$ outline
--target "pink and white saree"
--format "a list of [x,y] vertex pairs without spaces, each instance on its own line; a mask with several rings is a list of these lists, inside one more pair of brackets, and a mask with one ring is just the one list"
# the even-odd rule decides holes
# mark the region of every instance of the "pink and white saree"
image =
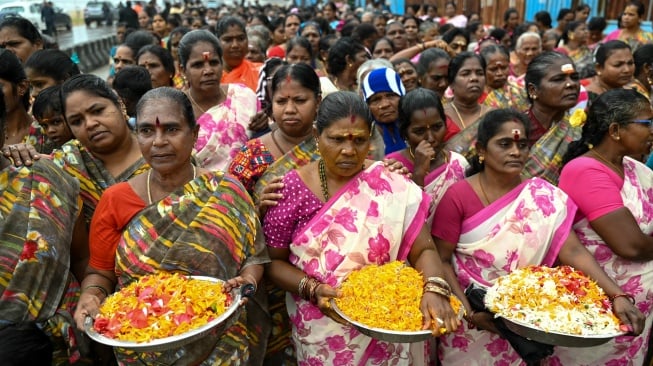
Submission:
[[[653,319],[653,261],[633,261],[618,257],[591,227],[588,219],[584,218],[573,226],[581,241],[593,255],[603,269],[625,292],[634,296],[636,301],[636,305],[646,317],[645,328],[641,335],[637,337],[629,336],[618,337],[605,344],[595,347],[578,349],[557,347],[550,364],[557,365],[581,364],[586,365],[642,365],[647,351]],[[648,235],[653,235],[653,172],[645,165],[633,159],[625,157],[623,161],[625,177],[621,195],[625,207],[629,209],[637,221],[642,232]]]
[[[448,162],[440,166],[428,174],[424,179],[424,190],[431,198],[427,223],[430,227],[432,222],[436,207],[444,194],[451,185],[465,178],[465,172],[469,164],[465,157],[455,152],[450,151]],[[399,152],[387,154],[387,158],[393,158],[403,164],[409,171],[414,172],[414,163],[405,157]]]
[[[324,205],[302,231],[294,237],[290,246],[290,262],[311,276],[334,287],[338,286],[347,274],[368,264],[381,264],[393,260],[406,260],[413,243],[426,219],[429,201],[420,188],[404,176],[390,172],[378,161],[355,177]],[[424,343],[411,345],[377,341],[360,333],[352,327],[339,324],[322,314],[318,307],[296,296],[288,294],[286,299],[288,310],[293,326],[293,338],[296,348],[299,365],[391,365],[424,364]]]
[[[461,234],[453,256],[453,266],[463,290],[472,283],[488,288],[499,277],[519,268],[532,264],[541,264],[552,265],[570,232],[577,207],[563,191],[539,178],[532,178],[524,182],[504,196],[463,222]],[[507,341],[490,332],[469,329],[465,321],[457,332],[441,337],[440,356],[443,365],[519,365],[524,363]]]

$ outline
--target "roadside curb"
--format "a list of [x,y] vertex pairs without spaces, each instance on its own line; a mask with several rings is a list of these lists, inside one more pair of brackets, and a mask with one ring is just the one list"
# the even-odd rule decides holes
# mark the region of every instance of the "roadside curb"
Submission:
[[78,66],[83,73],[91,72],[91,71],[104,66],[109,63],[111,49],[117,42],[116,35],[108,35],[98,39],[73,45],[65,48],[60,48],[70,56],[76,53],[79,60]]

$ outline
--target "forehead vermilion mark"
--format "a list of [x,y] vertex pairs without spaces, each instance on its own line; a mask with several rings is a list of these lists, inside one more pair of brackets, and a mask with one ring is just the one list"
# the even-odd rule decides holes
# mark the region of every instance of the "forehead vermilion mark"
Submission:
[[292,81],[291,78],[290,74],[287,74],[285,79],[286,81],[286,83],[290,83]]
[[353,124],[354,124],[356,120],[356,116],[355,115],[351,115],[350,118],[350,123]]
[[513,135],[513,139],[517,142],[521,139],[520,138],[521,133],[519,129],[513,129],[512,131]]
[[447,69],[448,71],[448,64],[446,65],[441,65],[436,67],[437,69],[446,71]]
[[427,111],[425,107],[422,111],[423,112],[423,116],[426,117],[427,115]]
[[208,61],[211,55],[211,53],[209,52],[203,52],[202,55],[204,60],[207,61]]
[[570,74],[574,73],[574,66],[571,64],[563,64],[561,67],[561,72],[565,73],[566,74]]
[[155,120],[155,125],[156,127],[160,127],[160,121],[158,117],[158,115]]

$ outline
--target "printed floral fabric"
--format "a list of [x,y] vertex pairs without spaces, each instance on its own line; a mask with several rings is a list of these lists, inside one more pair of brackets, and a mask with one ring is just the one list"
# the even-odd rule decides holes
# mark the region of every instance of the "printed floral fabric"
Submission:
[[526,89],[523,87],[511,82],[506,82],[503,88],[494,89],[489,92],[483,102],[483,104],[494,109],[507,108],[512,108],[524,112],[531,106],[526,95]]
[[212,170],[226,171],[229,163],[249,138],[247,132],[250,118],[256,114],[258,109],[258,101],[254,92],[245,86],[238,84],[229,84],[225,101],[211,108],[197,118],[197,122],[200,127],[198,138],[195,147],[197,160],[200,166]]
[[[533,178],[528,180],[462,223],[462,233],[453,256],[453,266],[463,290],[472,283],[484,287],[489,287],[499,277],[505,275],[518,268],[533,264],[552,265],[556,258],[571,229],[573,218],[577,210],[576,206],[563,191],[539,178]],[[446,365],[462,365],[466,364],[502,366],[523,364],[522,360],[506,340],[493,333],[468,328],[464,321],[455,333],[441,337],[440,352],[441,362]]]
[[[427,223],[430,228],[435,210],[443,195],[450,186],[460,180],[465,179],[465,171],[469,165],[468,161],[460,154],[453,152],[449,152],[449,157],[448,162],[430,172],[424,179],[424,190],[431,198]],[[401,163],[410,171],[414,173],[414,165],[413,161],[407,158],[399,152],[388,154],[387,158],[393,158]]]
[[235,156],[229,165],[228,172],[238,178],[250,194],[252,193],[255,185],[258,180],[265,172],[270,165],[274,162],[274,158],[268,148],[262,143],[261,139],[257,138],[247,141],[246,143]]
[[629,37],[624,35],[622,29],[617,29],[606,36],[603,40],[604,43],[613,40],[620,40],[628,44],[631,48],[634,53],[639,46],[650,43],[653,43],[653,33],[644,31],[640,29],[635,37]]
[[[574,229],[582,242],[592,254],[603,269],[621,288],[625,292],[634,296],[636,301],[636,305],[646,317],[645,328],[640,336],[620,336],[603,345],[587,348],[573,349],[557,347],[552,359],[551,365],[565,365],[578,364],[580,360],[585,365],[605,365],[610,366],[633,365],[642,365],[647,352],[649,340],[653,319],[653,261],[634,261],[623,258],[615,254],[596,232],[592,229],[588,220],[585,218],[574,225]],[[642,232],[648,235],[653,234],[653,172],[643,164],[628,157],[624,157],[623,163],[625,176],[624,184],[620,193],[624,203],[637,221]]]
[[88,351],[84,337],[77,331],[72,318],[72,313],[80,294],[79,284],[70,271],[70,248],[73,229],[79,213],[79,183],[47,159],[36,160],[30,168],[9,166],[0,172],[0,277],[0,320],[5,323],[17,323],[30,322],[37,323],[50,338],[54,349],[54,365],[80,364],[87,361]]
[[[355,177],[333,197],[293,239],[290,245],[290,262],[309,275],[336,288],[347,274],[368,264],[382,264],[392,260],[405,260],[415,239],[426,219],[429,201],[420,188],[404,176],[388,172],[381,162],[376,162]],[[410,344],[400,344],[377,341],[360,333],[350,326],[344,326],[323,315],[317,306],[294,295],[287,295],[287,306],[293,326],[293,339],[295,343],[299,365],[366,365],[424,363],[424,348],[422,344],[421,352],[410,353]]]

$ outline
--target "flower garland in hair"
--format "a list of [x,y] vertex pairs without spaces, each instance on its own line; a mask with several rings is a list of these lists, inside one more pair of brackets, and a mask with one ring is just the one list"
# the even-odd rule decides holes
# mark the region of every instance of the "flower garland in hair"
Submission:
[[571,126],[574,127],[579,127],[583,126],[587,119],[587,115],[584,110],[585,109],[577,108],[572,114],[569,120]]

